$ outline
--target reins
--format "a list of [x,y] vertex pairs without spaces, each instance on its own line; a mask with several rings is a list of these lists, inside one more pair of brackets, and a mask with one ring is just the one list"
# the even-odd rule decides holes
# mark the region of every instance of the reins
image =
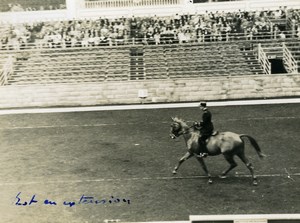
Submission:
[[178,132],[178,136],[188,133],[189,130],[195,126],[193,125],[184,130],[182,130]]

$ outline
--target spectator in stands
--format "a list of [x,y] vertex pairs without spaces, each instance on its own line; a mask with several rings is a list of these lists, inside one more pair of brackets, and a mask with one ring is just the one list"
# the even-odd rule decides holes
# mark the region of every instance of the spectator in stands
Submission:
[[123,33],[124,43],[126,45],[130,43],[130,39],[129,41],[130,38],[128,29],[125,28]]
[[144,33],[144,38],[143,43],[147,45],[150,44],[148,45],[153,45],[155,44],[154,35],[151,31],[149,31],[149,30]]
[[108,35],[109,43],[110,46],[114,45],[118,45],[116,43],[116,38],[118,34],[112,29],[112,31],[111,29]]
[[107,38],[109,35],[109,31],[107,25],[105,25],[101,28],[100,33],[100,35],[103,37]]
[[191,42],[192,38],[191,40],[192,36],[190,28],[189,30],[188,28],[185,32],[185,38],[187,43]]
[[274,12],[273,15],[275,19],[284,18],[286,17],[285,11],[281,8],[283,7],[279,7],[279,9]]
[[99,45],[102,46],[108,46],[109,45],[109,41],[108,37],[104,36],[101,34],[99,38],[100,42],[99,40]]
[[212,29],[211,34],[212,34],[211,39],[213,41],[218,41],[219,31],[219,30],[216,23],[212,23],[212,26],[211,31]]
[[78,43],[77,38],[76,36],[72,36],[71,39],[71,47],[76,47],[77,45],[77,41]]
[[92,32],[89,34],[88,41],[88,46],[91,47],[95,46],[95,39],[94,32]]
[[203,33],[204,38],[204,42],[210,42],[211,40],[211,31],[210,27],[205,27],[205,28],[202,33]]
[[124,45],[124,29],[117,29],[116,32],[117,34],[115,39],[116,45]]
[[299,23],[296,29],[297,31],[296,30],[296,35],[300,41],[300,26]]
[[273,35],[274,39],[277,39],[280,32],[280,30],[278,26],[276,24],[273,28]]
[[202,30],[203,29],[198,29],[196,30],[197,34],[196,32],[197,36],[196,35],[197,38],[197,42],[199,43],[204,42],[204,36]]
[[95,46],[99,46],[100,42],[99,32],[97,31],[96,30],[94,40],[94,44]]
[[183,29],[180,29],[178,33],[178,38],[179,44],[186,43],[186,37],[184,32]]
[[174,19],[174,24],[176,28],[179,28],[180,18],[179,14],[177,12],[174,16],[173,21]]
[[130,27],[131,33],[129,34],[133,37],[136,35],[138,27],[137,20],[133,15],[132,18],[130,20]]
[[160,32],[158,31],[156,31],[153,36],[155,44],[158,45],[160,44]]
[[68,48],[72,46],[72,38],[67,34],[65,34],[64,37],[65,47]]
[[282,40],[286,38],[286,36],[284,32],[282,31],[281,31],[278,36],[280,40],[281,38]]

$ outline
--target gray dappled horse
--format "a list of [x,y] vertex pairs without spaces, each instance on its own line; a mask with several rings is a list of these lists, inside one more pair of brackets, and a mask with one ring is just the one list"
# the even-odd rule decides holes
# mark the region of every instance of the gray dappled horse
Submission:
[[[244,134],[238,134],[231,132],[220,132],[215,135],[211,136],[207,141],[207,148],[209,156],[213,156],[223,154],[223,155],[230,165],[229,168],[222,172],[220,176],[221,178],[225,178],[227,173],[237,166],[237,164],[234,159],[235,154],[244,162],[246,166],[249,170],[252,176],[252,180],[253,185],[258,185],[257,178],[254,173],[254,168],[245,155],[245,148],[243,138],[248,138],[251,144],[255,149],[259,157],[262,158],[265,156],[261,151],[261,150],[255,139],[248,135]],[[176,174],[178,169],[183,162],[193,156],[198,160],[209,179],[208,182],[212,183],[211,175],[209,173],[203,158],[199,154],[199,141],[200,132],[193,126],[189,127],[182,119],[176,117],[171,119],[173,120],[172,125],[171,123],[170,137],[174,139],[182,134],[186,142],[188,152],[179,160],[177,167],[176,165],[173,171],[173,174]]]

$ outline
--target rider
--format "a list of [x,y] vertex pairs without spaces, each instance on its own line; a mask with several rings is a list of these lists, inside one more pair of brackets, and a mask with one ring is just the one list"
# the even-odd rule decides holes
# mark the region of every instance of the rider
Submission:
[[201,136],[200,136],[199,140],[200,146],[200,151],[199,155],[202,157],[206,157],[208,155],[206,145],[206,139],[207,139],[212,135],[214,128],[212,121],[212,115],[210,111],[209,111],[207,107],[206,102],[200,102],[199,108],[203,111],[202,116],[202,121],[201,119],[200,123],[196,123],[196,129],[197,127],[200,131]]

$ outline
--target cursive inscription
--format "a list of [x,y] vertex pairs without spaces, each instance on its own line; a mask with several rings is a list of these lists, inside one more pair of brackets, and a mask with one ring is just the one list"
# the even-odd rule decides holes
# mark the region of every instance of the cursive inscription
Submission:
[[102,198],[100,199],[96,197],[92,196],[87,196],[83,194],[79,199],[71,200],[65,200],[61,202],[53,201],[55,200],[45,199],[38,199],[37,195],[35,194],[31,196],[29,200],[22,199],[21,195],[21,191],[16,195],[14,203],[17,206],[30,206],[37,205],[37,203],[41,204],[42,205],[53,206],[64,205],[62,206],[72,207],[76,205],[104,205],[123,204],[127,204],[127,205],[131,204],[131,200],[127,198],[122,198],[114,196],[110,196],[109,198]]

